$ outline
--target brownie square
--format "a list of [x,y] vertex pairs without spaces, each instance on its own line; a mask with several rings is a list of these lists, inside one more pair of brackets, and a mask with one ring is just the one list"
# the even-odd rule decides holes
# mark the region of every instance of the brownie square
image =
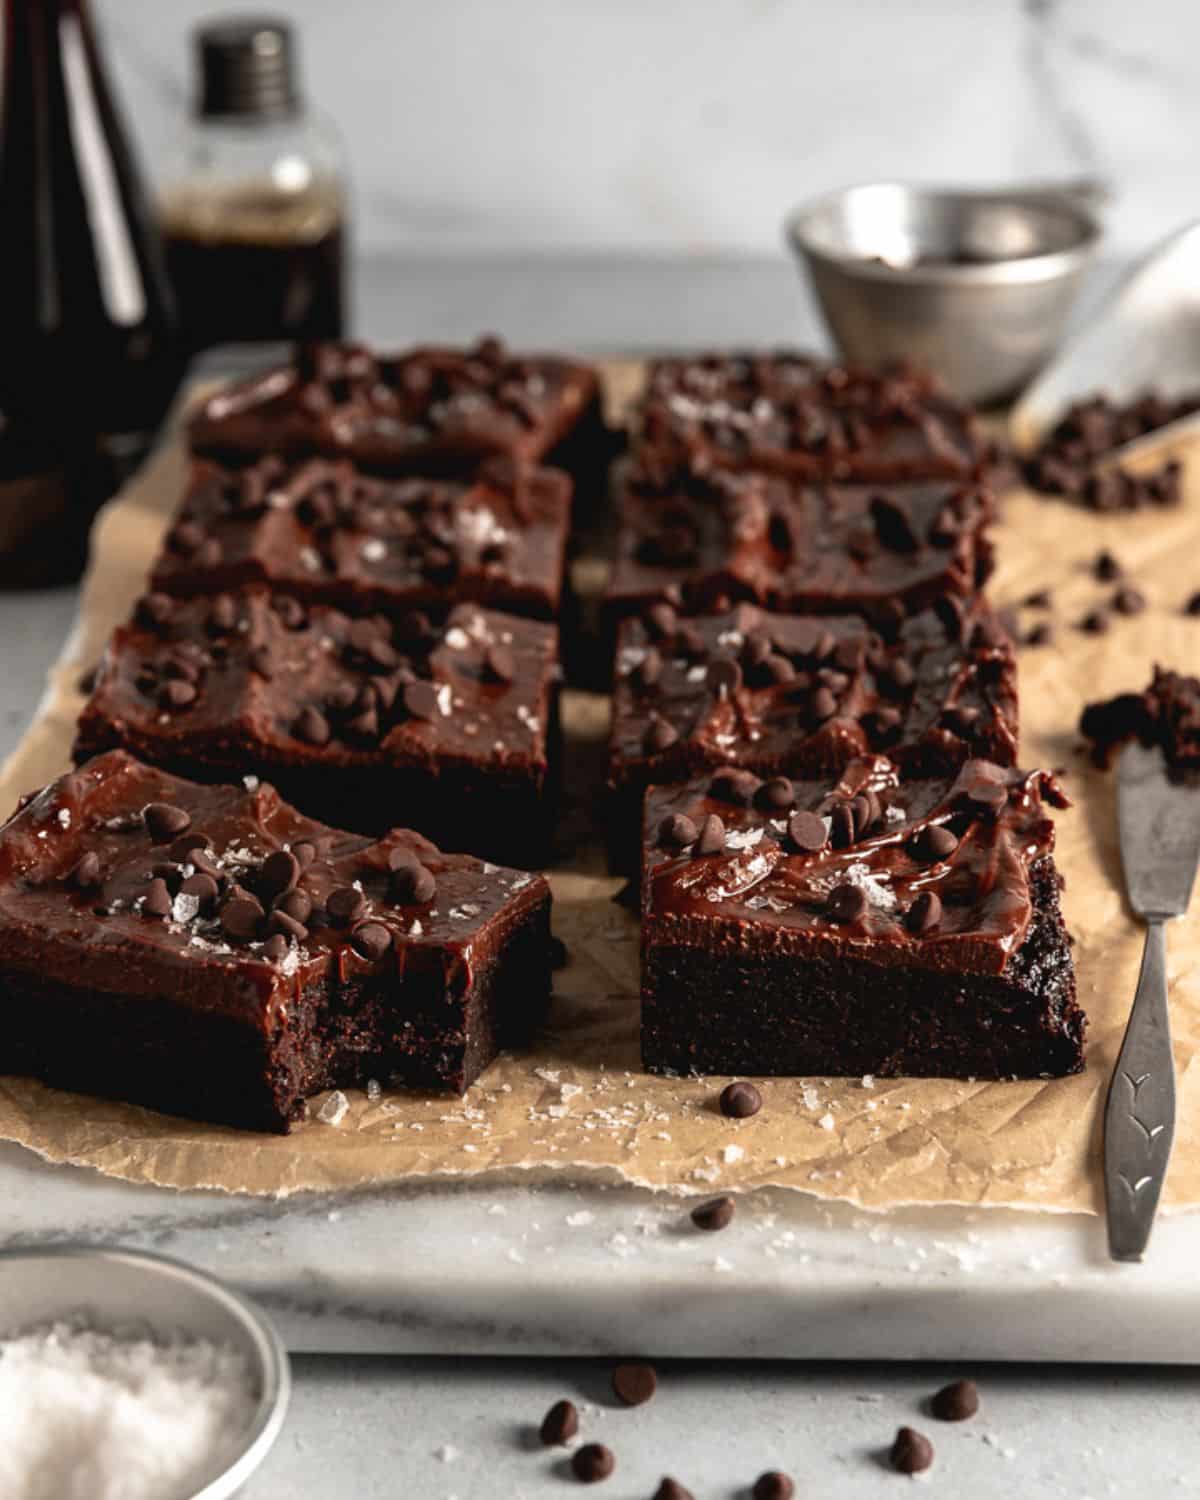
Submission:
[[1052,855],[1053,827],[1044,808],[1066,803],[1054,777],[971,759],[954,777],[911,778],[885,756],[854,760],[843,774],[799,780],[769,808],[741,800],[736,771],[647,791],[642,896],[642,1054],[650,1071],[762,1075],[1016,1077],[1062,1076],[1082,1068],[1085,1018],[1076,1001],[1074,972]]
[[633,463],[618,478],[616,501],[618,535],[606,603],[610,621],[662,600],[690,610],[707,610],[741,598],[779,611],[857,613],[878,622],[892,622],[947,595],[970,597],[990,573],[993,553],[985,530],[996,514],[991,492],[978,484],[938,481],[888,486],[796,482],[769,474],[717,472],[671,476],[664,488],[650,471]]
[[608,825],[614,862],[620,869],[635,870],[642,795],[648,784],[681,781],[724,765],[743,769],[745,796],[770,797],[772,777],[840,772],[855,758],[881,752],[908,772],[949,772],[973,756],[1012,766],[1017,754],[1018,716],[1015,654],[1011,640],[985,602],[978,598],[962,607],[950,600],[906,618],[889,638],[873,630],[861,617],[769,614],[748,603],[718,614],[683,619],[662,604],[621,624],[616,658],[608,778],[611,801]]
[[382,616],[352,618],[327,605],[302,606],[293,598],[252,591],[179,601],[156,593],[141,599],[131,622],[114,633],[78,725],[77,761],[119,745],[160,766],[205,782],[236,780],[248,773],[267,779],[307,815],[375,836],[394,825],[414,827],[442,845],[533,868],[544,861],[552,817],[552,749],[557,725],[557,628],[461,604],[438,626],[417,613],[393,623]]
[[337,604],[356,612],[446,608],[446,604],[471,601],[536,618],[555,619],[561,606],[571,509],[571,481],[560,470],[523,470],[502,459],[487,463],[472,480],[377,479],[360,472],[346,461],[309,460],[288,464],[272,455],[238,471],[199,461],[152,572],[152,588],[179,595],[208,594],[259,582],[309,601]]
[[527,465],[550,457],[578,474],[585,474],[589,459],[607,445],[597,375],[589,367],[560,357],[514,354],[496,338],[484,338],[471,348],[418,347],[401,353],[377,353],[357,343],[320,343],[299,347],[294,362],[227,385],[202,404],[188,425],[194,451],[238,464],[271,452],[294,458],[315,455],[349,458],[364,469],[386,474],[470,474],[481,461],[499,454]]
[[117,1098],[175,1114],[243,1128],[287,1132],[315,1091],[376,1080],[438,1092],[462,1093],[501,1048],[526,1041],[542,1018],[549,990],[549,889],[540,877],[491,867],[470,856],[443,854],[417,834],[397,828],[376,842],[326,827],[294,811],[269,787],[202,786],[183,781],[114,750],[51,784],[0,827],[0,971],[4,1001],[0,1035],[0,1074],[30,1075],[56,1087]]
[[764,353],[738,352],[661,360],[652,364],[634,425],[638,454],[662,468],[757,470],[796,477],[887,482],[936,478],[971,478],[995,459],[972,408],[954,399],[931,373],[909,364],[879,371],[830,363],[804,353],[777,351]]

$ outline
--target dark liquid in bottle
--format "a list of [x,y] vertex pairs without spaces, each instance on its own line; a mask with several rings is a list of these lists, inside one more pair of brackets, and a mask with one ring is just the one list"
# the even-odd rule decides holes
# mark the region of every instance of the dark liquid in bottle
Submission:
[[81,567],[90,517],[144,454],[178,386],[182,365],[160,242],[105,75],[86,0],[6,0],[0,154],[0,584],[32,584],[73,576]]
[[250,190],[215,201],[198,192],[181,192],[164,204],[163,225],[168,267],[188,348],[194,351],[225,343],[341,338],[344,330],[344,233],[340,203],[335,193],[317,191],[297,197]]

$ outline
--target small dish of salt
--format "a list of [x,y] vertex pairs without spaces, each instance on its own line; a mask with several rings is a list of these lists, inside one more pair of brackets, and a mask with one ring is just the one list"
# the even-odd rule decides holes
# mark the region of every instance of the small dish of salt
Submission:
[[42,1251],[0,1251],[0,1495],[6,1500],[231,1500],[259,1466],[283,1425],[291,1390],[287,1355],[274,1328],[252,1305],[214,1279],[176,1261],[150,1254],[86,1247],[56,1247]]

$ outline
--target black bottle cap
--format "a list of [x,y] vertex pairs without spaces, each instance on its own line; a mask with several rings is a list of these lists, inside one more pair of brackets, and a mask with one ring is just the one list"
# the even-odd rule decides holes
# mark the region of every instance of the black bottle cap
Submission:
[[193,34],[199,70],[198,113],[203,117],[277,117],[295,113],[300,106],[294,75],[294,47],[291,27],[286,21],[272,16],[223,18],[205,23]]

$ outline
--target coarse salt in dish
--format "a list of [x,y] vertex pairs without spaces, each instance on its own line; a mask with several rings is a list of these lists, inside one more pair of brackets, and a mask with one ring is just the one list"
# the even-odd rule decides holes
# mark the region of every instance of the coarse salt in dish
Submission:
[[230,1465],[241,1449],[257,1403],[256,1385],[246,1358],[228,1346],[201,1339],[158,1342],[136,1333],[101,1332],[76,1321],[60,1321],[0,1339],[0,1495],[5,1500],[186,1500]]

